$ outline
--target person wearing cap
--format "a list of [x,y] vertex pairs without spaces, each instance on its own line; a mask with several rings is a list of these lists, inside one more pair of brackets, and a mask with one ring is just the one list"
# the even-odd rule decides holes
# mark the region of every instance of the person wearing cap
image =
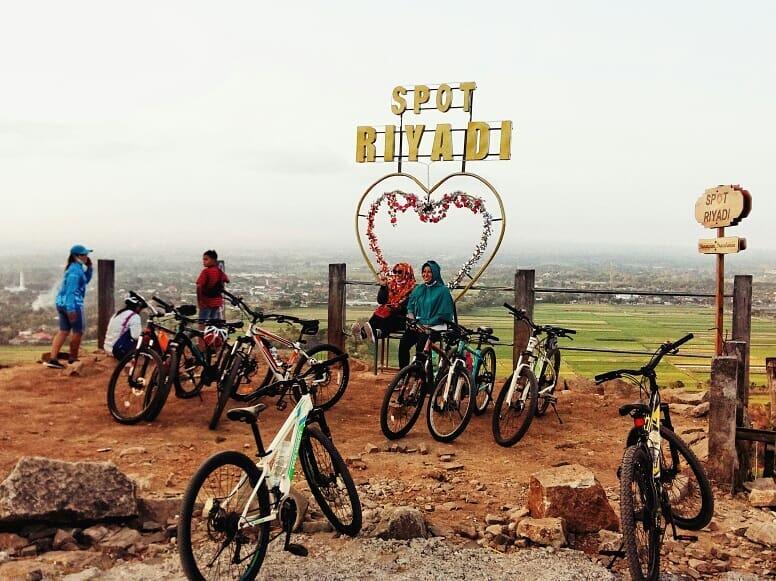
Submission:
[[85,328],[84,301],[87,286],[92,279],[93,269],[91,260],[88,255],[93,251],[83,245],[77,244],[72,247],[65,268],[64,276],[56,298],[56,305],[59,321],[59,331],[54,337],[50,357],[46,363],[47,367],[63,369],[64,365],[58,360],[59,351],[71,333],[69,357],[68,362],[72,363],[78,359],[78,354],[83,333]]

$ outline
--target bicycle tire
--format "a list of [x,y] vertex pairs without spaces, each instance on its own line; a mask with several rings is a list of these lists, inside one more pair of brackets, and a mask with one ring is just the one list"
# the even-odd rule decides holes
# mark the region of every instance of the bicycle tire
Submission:
[[[211,456],[200,466],[188,484],[181,506],[177,534],[178,550],[183,570],[187,578],[198,581],[211,578],[222,578],[206,576],[202,571],[204,564],[198,563],[194,545],[201,539],[220,533],[219,528],[234,526],[234,519],[240,515],[245,506],[239,502],[244,496],[246,504],[262,473],[252,460],[243,454],[233,451],[224,451]],[[208,477],[219,469],[228,466],[235,467],[248,478],[245,490],[238,489],[238,500],[233,511],[213,515],[207,518],[205,531],[196,530],[195,522],[197,510],[200,505],[207,506],[209,499],[200,498],[200,492],[212,492],[212,487],[205,491],[204,487]],[[253,529],[257,532],[256,546],[253,556],[244,571],[236,571],[241,579],[255,579],[263,562],[269,542],[270,522],[264,522]],[[256,497],[260,516],[270,515],[270,503],[266,483],[263,482]],[[216,541],[219,546],[223,543]]]
[[149,405],[146,417],[147,421],[154,421],[160,414],[168,398],[171,389],[174,384],[178,363],[177,350],[166,354],[162,360],[162,368],[165,375],[164,380],[156,391]]
[[[177,358],[178,367],[173,377],[176,396],[182,399],[189,399],[198,396],[204,386],[203,374],[204,372],[204,367],[193,355],[186,357],[186,349],[191,353],[190,347],[186,344],[181,344],[178,349]],[[183,369],[184,373],[182,375],[180,365],[188,363],[193,358],[195,365],[191,365]]]
[[474,412],[477,416],[484,414],[493,398],[493,389],[495,384],[496,372],[496,355],[495,350],[491,347],[487,347],[481,351],[482,362],[480,364],[475,382],[476,395]]
[[[153,399],[154,393],[158,387],[159,382],[164,380],[159,377],[163,370],[161,358],[157,352],[151,349],[143,347],[125,355],[117,364],[110,378],[107,391],[107,406],[113,418],[120,423],[127,425],[135,424],[146,419],[150,403]],[[136,362],[127,375],[130,391],[124,398],[117,394],[119,380],[124,377],[124,370],[132,361],[136,361],[140,356],[146,359],[146,365],[153,365],[155,371],[151,371],[150,382],[145,377],[147,369],[143,369],[143,385],[133,386],[130,382],[138,382],[138,376],[131,378],[138,366]],[[140,408],[137,413],[128,413],[128,408],[134,408],[133,402],[137,402]]]
[[[314,406],[323,410],[327,410],[334,406],[343,396],[347,387],[349,379],[349,363],[347,358],[327,368],[324,373],[329,376],[325,381],[330,383],[332,372],[338,369],[341,374],[333,393],[322,387],[323,377],[318,377],[318,372],[308,377],[308,383],[319,382],[311,392]],[[336,345],[320,344],[305,352],[307,358],[301,356],[294,369],[294,376],[300,375],[309,359],[313,359],[316,354],[327,352],[324,361],[345,354]],[[302,395],[296,383],[292,388],[294,399],[298,402]]]
[[244,360],[244,355],[238,351],[232,360],[228,375],[224,381],[218,385],[218,395],[215,406],[209,425],[209,430],[215,430],[217,427],[224,409],[235,388],[239,383],[242,372]]
[[[475,406],[476,393],[472,384],[469,374],[459,367],[453,371],[450,389],[455,389],[459,381],[464,381],[460,402],[442,401],[447,383],[447,376],[440,378],[436,383],[428,402],[426,418],[429,431],[435,440],[446,443],[452,442],[463,433],[472,417]],[[444,411],[457,412],[458,418],[456,418],[456,414],[450,413],[451,421],[449,426],[443,427],[443,420],[442,416]],[[466,408],[462,414],[459,406],[465,402]]]
[[[561,360],[561,355],[560,350],[556,348],[546,356],[552,366],[554,371],[554,384],[548,395],[553,395],[557,387],[559,376]],[[550,400],[543,396],[539,396],[536,415],[540,417],[546,414],[550,404]],[[543,389],[550,380],[545,376],[547,368],[547,364],[545,364],[545,368],[542,372],[541,377],[537,378],[539,392]]]
[[[665,426],[661,426],[660,431],[663,442],[668,442],[668,459],[670,463],[666,460],[665,448],[661,448],[664,464],[661,468],[661,480],[665,489],[675,492],[674,496],[669,495],[673,520],[678,527],[687,530],[699,530],[707,526],[713,517],[714,507],[713,493],[707,476],[699,460],[687,444],[677,435]],[[700,506],[696,509],[687,502],[678,502],[683,498],[687,500],[695,488],[700,494]],[[679,473],[687,478],[686,482],[681,480],[676,480]],[[688,470],[694,477],[696,483],[692,482]],[[682,461],[683,458],[685,465],[677,464],[677,460]],[[677,458],[673,457],[675,451]]]
[[[413,363],[399,371],[393,379],[386,390],[381,407],[380,416],[381,429],[386,438],[393,440],[404,437],[412,428],[420,415],[425,398],[425,372],[423,368]],[[398,429],[394,429],[391,425],[400,414],[408,418],[407,422]],[[415,380],[418,384],[406,385],[409,380]],[[392,403],[394,393],[396,397],[396,402]]]
[[[299,455],[303,471],[311,492],[323,513],[337,532],[353,537],[357,536],[362,527],[362,514],[360,501],[357,490],[346,464],[331,440],[316,426],[307,426],[300,447]],[[333,495],[342,491],[342,487],[346,491],[348,507],[344,503],[333,501]],[[347,522],[343,521],[343,512],[349,512],[350,516]],[[330,462],[324,462],[324,453]]]
[[[492,431],[496,442],[503,447],[511,447],[522,438],[529,428],[535,414],[537,405],[537,381],[532,371],[526,367],[522,367],[519,378],[525,378],[527,385],[521,389],[517,385],[512,399],[518,398],[516,403],[505,403],[506,397],[509,391],[509,386],[512,380],[512,374],[507,378],[496,401],[492,419]],[[507,429],[509,415],[510,411],[516,411],[519,421],[514,432],[510,434]],[[528,392],[525,403],[523,403],[520,393],[527,388]]]
[[656,519],[657,512],[652,483],[652,464],[650,455],[643,445],[636,444],[627,448],[623,456],[620,474],[620,505],[623,542],[631,578],[635,581],[654,581],[659,578],[660,566],[660,547],[662,535],[659,524]]

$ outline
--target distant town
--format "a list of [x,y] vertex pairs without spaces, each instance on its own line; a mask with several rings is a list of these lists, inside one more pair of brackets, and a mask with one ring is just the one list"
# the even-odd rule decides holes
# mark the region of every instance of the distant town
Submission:
[[[624,290],[613,294],[579,294],[563,292],[544,292],[537,294],[537,300],[554,303],[711,304],[711,299],[692,297],[645,296],[628,293],[626,290],[713,293],[712,267],[701,269],[680,264],[660,265],[653,260],[624,266],[611,260],[554,260],[550,257],[538,257],[530,262],[522,259],[518,262],[536,270],[536,286],[541,289]],[[246,257],[226,257],[226,269],[231,278],[230,291],[250,298],[250,302],[267,309],[300,309],[326,306],[328,294],[328,260],[294,255],[260,263]],[[0,345],[48,344],[57,328],[54,299],[62,271],[55,260],[38,259],[25,265],[3,264],[0,275]],[[179,260],[169,259],[163,262],[143,261],[136,258],[116,260],[116,304],[120,305],[130,289],[148,297],[155,294],[177,303],[196,303],[194,282],[201,267],[199,261],[187,257]],[[470,293],[458,307],[463,312],[473,307],[496,306],[511,298],[508,291],[500,290],[513,285],[516,260],[501,259],[492,265],[477,285],[486,289]],[[776,317],[776,269],[764,265],[749,269],[754,278],[753,310],[757,314]],[[376,287],[367,285],[348,285],[347,304],[353,306],[375,305]],[[96,274],[87,295],[86,307],[88,324],[87,339],[96,335]],[[349,280],[368,282],[375,281],[361,259],[354,256],[347,259]],[[461,256],[439,257],[443,266],[462,263]]]

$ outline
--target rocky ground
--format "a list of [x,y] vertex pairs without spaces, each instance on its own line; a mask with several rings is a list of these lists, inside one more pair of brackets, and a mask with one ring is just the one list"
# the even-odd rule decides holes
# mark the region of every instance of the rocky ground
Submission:
[[[311,507],[300,536],[314,556],[302,559],[271,550],[262,573],[266,578],[342,578],[365,577],[497,578],[506,576],[529,579],[607,578],[598,549],[618,542],[616,517],[619,513],[616,470],[629,424],[615,413],[620,404],[634,399],[635,394],[621,384],[596,388],[583,381],[569,381],[570,389],[558,395],[563,425],[552,415],[536,420],[524,440],[512,449],[498,448],[491,438],[489,416],[476,419],[453,445],[438,444],[429,437],[423,418],[407,438],[394,444],[381,438],[378,422],[379,400],[389,376],[375,377],[355,361],[347,396],[327,415],[337,445],[350,464],[364,507],[364,530],[357,540],[336,539],[321,514]],[[32,366],[0,370],[0,479],[5,477],[25,454],[72,460],[110,461],[133,479],[138,501],[138,516],[81,524],[64,522],[2,523],[4,506],[0,489],[0,578],[52,578],[81,572],[81,578],[151,579],[179,577],[174,535],[176,508],[188,478],[206,456],[221,449],[246,449],[251,438],[243,426],[225,422],[216,433],[206,430],[214,394],[206,391],[202,400],[171,400],[156,423],[120,427],[107,414],[104,393],[111,362],[97,355],[87,359],[77,373],[59,372]],[[772,481],[758,483],[761,492],[731,496],[715,490],[716,515],[695,543],[666,541],[662,568],[677,578],[743,578],[735,575],[776,576],[776,514],[769,508],[776,504]],[[703,395],[666,391],[678,431],[701,457],[707,456]],[[599,507],[580,515],[588,527],[568,512],[563,518],[541,512],[531,495],[549,494],[564,477],[588,481],[584,506]],[[380,541],[397,508],[416,512],[429,539]],[[288,414],[270,407],[262,416],[262,429],[269,435]]]

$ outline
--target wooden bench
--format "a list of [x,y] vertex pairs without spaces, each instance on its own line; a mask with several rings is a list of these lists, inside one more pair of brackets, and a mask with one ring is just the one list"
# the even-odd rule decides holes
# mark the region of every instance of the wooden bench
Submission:
[[403,331],[401,332],[396,332],[380,338],[375,342],[374,361],[374,368],[373,366],[374,376],[385,371],[397,372],[400,368],[390,365],[390,343],[391,339],[400,340],[403,335]]

